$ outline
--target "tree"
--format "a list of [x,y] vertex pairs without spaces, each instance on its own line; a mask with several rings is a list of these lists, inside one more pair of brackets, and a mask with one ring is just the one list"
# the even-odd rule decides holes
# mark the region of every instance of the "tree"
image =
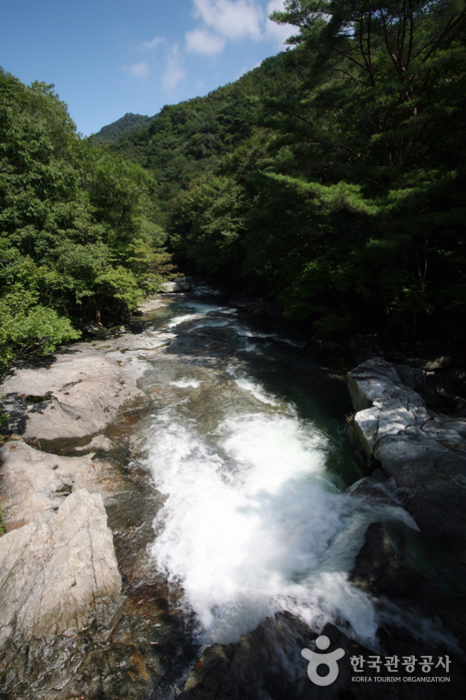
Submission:
[[[93,317],[100,323],[121,322],[129,310],[135,307],[145,292],[154,291],[160,279],[160,272],[169,261],[162,249],[164,235],[158,224],[158,210],[151,201],[155,188],[153,177],[139,166],[132,164],[79,136],[64,104],[53,91],[53,87],[37,82],[28,87],[12,76],[0,70],[0,310],[3,328],[0,340],[0,364],[7,365],[18,353],[47,352],[58,343],[78,337],[80,333],[72,326],[81,327]],[[17,299],[23,299],[22,308],[18,307]]]
[[[466,27],[466,6],[464,0],[285,0],[285,11],[272,13],[271,18],[278,23],[289,23],[299,28],[299,34],[288,41],[304,46],[311,55],[312,71],[305,87],[310,93],[305,110],[296,111],[296,118],[302,120],[308,137],[329,150],[337,152],[351,164],[367,164],[372,160],[374,167],[364,174],[380,183],[394,178],[387,170],[401,168],[406,165],[430,117],[436,113],[435,97],[445,83],[457,74],[457,61],[464,62],[464,46],[456,45]],[[330,108],[333,118],[322,123],[318,117]]]
[[[371,293],[389,323],[401,324],[407,334],[415,333],[422,318],[445,323],[445,306],[440,302],[446,278],[454,279],[457,299],[464,299],[464,278],[458,261],[466,216],[461,194],[464,175],[465,43],[466,13],[464,1],[362,0],[325,2],[320,0],[287,0],[284,11],[272,14],[274,20],[294,24],[300,32],[289,41],[298,46],[291,58],[300,62],[308,73],[294,96],[267,102],[263,123],[277,132],[272,146],[277,153],[286,148],[293,156],[277,170],[284,184],[300,189],[329,209],[332,221],[352,213],[366,218],[366,236],[355,238],[352,251],[347,249],[355,275],[367,280],[367,265],[372,271]],[[314,279],[327,269],[332,294],[338,287],[336,270],[349,269],[331,255],[329,247],[320,263],[312,258],[294,285],[295,296],[304,286],[315,295]],[[366,308],[367,283],[356,292],[360,301],[352,308]]]

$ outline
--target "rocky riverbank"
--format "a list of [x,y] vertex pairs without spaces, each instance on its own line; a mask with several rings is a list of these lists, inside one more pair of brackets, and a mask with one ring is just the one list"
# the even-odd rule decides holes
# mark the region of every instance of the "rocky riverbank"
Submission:
[[[134,344],[134,336],[130,334],[113,340],[123,353],[113,359],[90,343],[80,343],[42,359],[12,369],[1,385],[5,410],[10,414],[9,437],[1,449],[1,502],[7,533],[0,537],[0,697],[15,700],[46,700],[85,697],[139,698],[148,696],[163,677],[163,647],[174,645],[169,631],[159,635],[161,654],[155,652],[146,625],[164,630],[166,603],[153,585],[148,596],[141,588],[137,573],[147,562],[131,560],[131,553],[143,551],[152,536],[151,522],[160,503],[146,497],[144,480],[139,484],[129,479],[120,466],[127,460],[122,440],[115,442],[103,433],[111,426],[119,426],[120,433],[149,405],[149,397],[136,386],[138,360],[145,351]],[[158,299],[145,307],[147,314],[164,304]],[[125,553],[128,541],[140,539],[140,546]],[[151,353],[162,343],[152,342]]]
[[425,534],[445,541],[464,542],[466,532],[466,418],[438,415],[427,409],[424,401],[415,389],[423,386],[423,372],[403,365],[395,365],[377,357],[366,361],[348,374],[348,387],[356,413],[348,431],[350,440],[369,470],[382,469],[373,477],[369,476],[354,489],[353,493],[363,493],[364,490],[391,478],[397,489],[397,495]]

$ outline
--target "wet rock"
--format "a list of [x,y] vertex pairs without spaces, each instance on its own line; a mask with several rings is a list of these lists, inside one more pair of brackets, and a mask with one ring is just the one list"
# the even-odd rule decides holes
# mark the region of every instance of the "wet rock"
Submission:
[[11,416],[8,430],[28,438],[42,438],[47,440],[70,437],[81,437],[97,433],[114,419],[120,411],[146,405],[149,401],[148,397],[138,389],[133,380],[113,360],[86,344],[73,345],[73,351],[57,353],[48,367],[30,368],[15,368],[12,375],[2,383],[1,390],[6,396],[5,409]]
[[[83,633],[92,629],[93,638],[108,639],[126,599],[121,595],[121,580],[114,552],[112,535],[108,527],[102,496],[81,489],[69,494],[52,517],[32,521],[0,538],[0,588],[1,594],[0,617],[0,692],[10,692],[32,668],[29,680],[30,690],[37,683],[42,693],[31,697],[53,697],[51,691],[47,694],[44,673],[56,687],[64,687],[85,657],[87,649]],[[60,646],[61,667],[57,668],[55,660],[48,664],[50,650]]]
[[307,662],[300,653],[305,647],[315,651],[315,640],[319,635],[311,630],[304,622],[288,613],[279,613],[263,622],[256,630],[241,637],[238,643],[223,646],[216,644],[206,649],[188,677],[179,700],[256,700],[263,697],[278,700],[321,698],[325,700],[360,697],[352,694],[353,687],[356,694],[362,685],[351,683],[352,668],[348,658],[352,655],[370,653],[331,624],[327,624],[321,632],[331,641],[331,649],[340,648],[345,651],[345,660],[339,664],[339,674],[337,680],[330,686],[323,688],[312,684],[307,673]]
[[[321,633],[330,639],[329,651],[340,649],[345,653],[338,663],[338,675],[336,680],[328,686],[318,686],[309,679],[307,672],[307,660],[300,655],[303,648],[316,652],[315,640],[319,635],[298,619],[288,613],[280,613],[265,621],[254,631],[241,637],[237,644],[222,645],[216,644],[206,649],[189,675],[178,700],[256,700],[261,697],[270,700],[370,700],[378,696],[391,700],[396,700],[402,697],[406,700],[455,698],[461,696],[465,680],[464,664],[455,657],[448,673],[433,668],[422,676],[448,676],[449,683],[410,683],[403,680],[411,675],[399,664],[395,673],[387,671],[384,665],[387,656],[398,657],[416,655],[418,662],[423,654],[436,659],[452,652],[441,646],[436,647],[416,638],[405,629],[393,627],[380,631],[377,651],[362,646],[349,636],[354,633],[348,625],[346,634],[332,624],[326,624]],[[362,661],[361,670],[353,670],[352,662],[356,657]],[[379,659],[380,667],[369,666],[369,661]],[[386,682],[386,677],[395,678],[398,682]]]
[[206,649],[189,675],[179,699],[184,700],[254,700],[260,697],[269,697],[275,700],[287,700],[292,697],[297,698],[303,697],[302,692],[306,685],[311,683],[306,678],[307,663],[301,655],[301,650],[317,637],[306,624],[288,613],[280,613],[266,620],[254,631],[241,637],[237,644],[222,645],[216,644]]
[[405,563],[404,556],[406,545],[406,539],[399,533],[389,533],[386,527],[378,521],[370,524],[366,531],[364,544],[356,558],[354,567],[350,574],[350,579],[355,585],[376,595],[404,596],[411,595],[419,585],[419,574],[410,569]]
[[348,489],[348,493],[352,496],[358,498],[368,498],[373,502],[377,502],[395,507],[402,505],[402,500],[398,491],[395,480],[386,476],[380,468],[374,471],[371,475],[360,480],[354,484]]
[[411,387],[419,386],[421,379],[418,372],[407,367],[391,364],[380,358],[373,358],[347,374],[348,386],[356,413],[351,424],[350,440],[364,458],[367,466],[380,465],[388,476],[393,477],[397,486],[403,488],[407,510],[412,514],[423,531],[451,539],[464,538],[466,534],[466,520],[463,514],[463,505],[466,494],[466,419],[439,415],[427,410],[423,398]]
[[74,448],[75,452],[89,452],[98,450],[104,452],[110,452],[116,449],[114,443],[106,437],[100,434],[95,436],[85,445],[77,446]]

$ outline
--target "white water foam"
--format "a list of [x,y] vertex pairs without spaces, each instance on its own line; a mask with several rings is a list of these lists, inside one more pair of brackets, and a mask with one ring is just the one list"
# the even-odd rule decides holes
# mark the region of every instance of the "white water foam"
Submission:
[[230,322],[227,320],[218,319],[206,317],[200,322],[191,328],[192,331],[205,328],[225,327],[229,325]]
[[173,328],[183,323],[198,319],[198,318],[202,318],[202,314],[196,313],[189,314],[185,314],[180,316],[177,316],[169,322],[167,324],[167,328]]
[[[232,643],[277,611],[288,610],[319,632],[329,620],[367,646],[376,649],[376,629],[382,620],[399,625],[406,624],[426,640],[442,638],[441,629],[429,620],[403,615],[395,604],[375,607],[370,597],[349,583],[348,574],[361,547],[368,524],[379,519],[398,519],[415,528],[414,523],[405,510],[342,495],[326,476],[325,465],[331,445],[325,435],[309,422],[300,421],[292,406],[286,406],[247,373],[246,363],[234,359],[225,369],[237,386],[265,404],[257,413],[232,414],[206,435],[199,432],[184,399],[154,415],[148,462],[157,488],[168,497],[154,522],[156,538],[150,550],[158,566],[172,584],[183,589],[185,609],[196,613],[201,629],[202,643]],[[184,305],[186,312],[167,324],[171,329],[185,322],[198,321],[198,325],[228,325],[238,331],[246,350],[255,349],[254,337],[267,339],[278,335],[258,334],[214,316],[233,313],[229,309],[209,304],[191,303]],[[200,387],[200,381],[184,376],[170,383],[182,389]],[[209,407],[199,404],[203,419]]]
[[[328,621],[349,620],[360,640],[373,640],[377,626],[374,609],[368,597],[348,583],[346,575],[371,517],[364,513],[364,505],[338,491],[323,475],[328,446],[326,438],[314,428],[301,423],[295,416],[278,414],[252,414],[232,416],[218,427],[217,433],[208,440],[197,434],[193,423],[182,421],[173,409],[165,409],[155,422],[149,460],[156,486],[168,497],[155,522],[157,535],[151,553],[171,582],[183,586],[186,603],[198,616],[207,642],[229,643],[238,639],[240,635],[255,628],[265,617],[280,610],[288,610],[319,629]],[[212,438],[217,439],[217,449],[212,448]]]
[[262,333],[258,331],[250,330],[252,329],[242,325],[236,324],[232,327],[239,336],[249,338],[259,338],[261,339],[274,338],[278,337],[276,333]]
[[252,381],[252,380],[237,362],[230,362],[226,369],[227,373],[235,378],[235,383],[242,389],[250,393],[258,400],[265,404],[276,406],[278,405],[276,400],[264,390],[264,388],[257,382]]
[[170,382],[170,384],[179,388],[197,388],[200,386],[201,382],[198,380],[186,378],[182,378],[182,379],[175,381]]
[[191,309],[201,315],[210,315],[215,314],[230,315],[234,315],[238,312],[234,309],[214,304],[190,300],[183,304],[187,309],[191,310]]
[[[170,321],[166,325],[167,328],[173,328],[183,323],[200,319],[204,319],[204,321],[210,316],[214,315],[229,316],[237,313],[235,309],[190,300],[180,306],[184,306],[189,313],[176,316]],[[228,325],[229,321],[219,319],[217,323],[213,318],[210,322],[211,325],[220,325],[218,326]]]

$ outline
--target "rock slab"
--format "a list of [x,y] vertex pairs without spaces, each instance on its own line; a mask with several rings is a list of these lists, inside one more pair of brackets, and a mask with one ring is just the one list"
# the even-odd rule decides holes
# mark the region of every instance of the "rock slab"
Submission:
[[416,370],[400,365],[394,365],[378,357],[366,361],[347,374],[348,387],[356,413],[351,427],[353,438],[357,440],[369,468],[380,464],[387,475],[395,480],[406,508],[414,517],[422,532],[429,535],[457,540],[466,537],[466,419],[435,414],[427,410],[423,399],[413,388],[422,384],[422,370]]
[[[112,534],[108,527],[102,496],[79,488],[64,500],[52,518],[33,521],[0,537],[0,692],[10,692],[27,678],[27,685],[33,698],[51,697],[50,688],[60,689],[67,684],[86,655],[90,636],[106,641],[126,600],[121,594],[121,580],[114,551]],[[44,679],[51,676],[47,684]]]
[[81,438],[98,432],[113,420],[121,410],[143,407],[149,403],[148,396],[138,389],[135,383],[115,361],[87,344],[81,343],[68,352],[60,352],[51,357],[51,365],[35,368],[14,368],[11,375],[2,384],[1,391],[6,397],[4,403],[5,411],[12,415],[8,428],[23,437],[50,440],[60,438]]

